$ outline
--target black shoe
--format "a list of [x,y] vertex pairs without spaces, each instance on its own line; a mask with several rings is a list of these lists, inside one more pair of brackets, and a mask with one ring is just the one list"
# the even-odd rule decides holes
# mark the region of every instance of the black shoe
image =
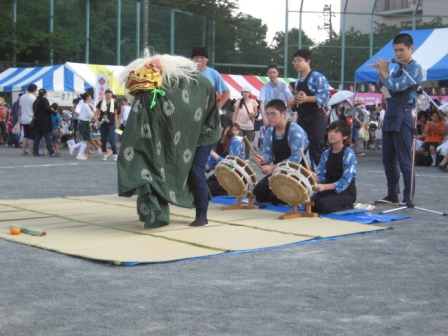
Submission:
[[442,165],[440,164],[436,167],[443,172],[447,172],[447,165]]
[[38,154],[33,154],[33,157],[39,157],[44,155]]
[[402,202],[399,203],[399,206],[406,206],[410,208],[414,207],[414,204],[412,200],[405,198],[403,198]]
[[387,196],[382,199],[375,201],[374,204],[381,205],[399,205],[399,201],[397,196],[395,195],[391,195]]
[[189,225],[191,226],[195,226],[195,227],[199,226],[203,226],[207,224],[208,224],[208,220],[205,218],[197,218]]

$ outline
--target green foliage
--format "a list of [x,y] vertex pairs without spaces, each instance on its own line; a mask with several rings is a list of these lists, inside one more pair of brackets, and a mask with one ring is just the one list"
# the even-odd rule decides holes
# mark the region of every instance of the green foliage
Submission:
[[[293,27],[288,33],[288,56],[290,60],[292,60],[292,56],[299,48],[306,49],[312,49],[315,43],[302,29],[301,46],[299,46],[299,29]],[[279,66],[284,64],[285,37],[285,32],[276,32],[271,47],[273,51],[271,55],[271,61],[268,63],[277,63]],[[287,63],[288,68],[285,72],[285,77],[296,77],[297,73],[294,68],[289,59]]]
[[[211,53],[209,64],[223,73],[265,75],[267,65],[274,62],[282,66],[285,48],[285,32],[277,32],[270,43],[266,42],[267,25],[257,18],[239,12],[238,0],[150,0],[148,32],[150,46],[155,53],[172,53],[189,57],[192,46],[206,45]],[[54,64],[60,64],[68,61],[77,62],[85,62],[86,39],[86,0],[54,0],[54,30],[50,34],[50,1],[17,0],[17,25],[13,25],[13,0],[0,0],[0,61],[11,64],[15,50],[17,65],[46,65],[50,63],[52,50]],[[90,0],[89,63],[117,64],[117,0]],[[135,59],[138,53],[143,47],[143,0],[121,0],[121,38],[119,42],[121,53],[120,64],[126,64]],[[321,43],[316,43],[302,30],[301,47],[311,49],[313,54],[312,68],[323,73],[334,87],[338,86],[341,80],[342,44],[342,34],[333,34],[332,39]],[[352,83],[356,69],[370,57],[370,34],[364,34],[351,28],[345,35],[345,56],[344,79],[346,88]],[[373,54],[390,41],[402,28],[376,23],[373,38]],[[294,52],[299,48],[299,29],[293,28],[288,33],[288,57],[285,75],[289,77],[296,77],[297,75],[290,61]],[[443,27],[440,18],[436,18],[431,22],[422,24],[417,28],[422,29]],[[140,18],[140,45],[136,46],[137,18],[137,6],[141,7]],[[222,67],[216,64],[230,64]]]

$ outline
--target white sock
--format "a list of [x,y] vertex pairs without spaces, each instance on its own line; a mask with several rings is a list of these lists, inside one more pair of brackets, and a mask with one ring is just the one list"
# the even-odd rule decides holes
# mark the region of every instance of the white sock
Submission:
[[435,155],[431,155],[433,162],[432,161],[432,166],[435,166],[436,164],[436,160],[437,154],[433,154]]
[[77,158],[81,158],[83,155],[85,148],[86,150],[87,145],[83,142],[81,142],[79,153],[78,152]]
[[85,144],[83,142],[79,142],[77,143],[72,145],[72,148],[75,149],[82,146],[82,144]]

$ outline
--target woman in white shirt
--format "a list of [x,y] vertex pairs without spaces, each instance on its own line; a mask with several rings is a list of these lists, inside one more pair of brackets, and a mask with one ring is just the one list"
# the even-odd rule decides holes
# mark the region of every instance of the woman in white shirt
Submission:
[[81,108],[80,113],[78,117],[78,130],[81,135],[83,141],[76,144],[72,141],[67,142],[71,155],[73,155],[74,149],[80,147],[80,149],[76,158],[76,159],[81,160],[87,160],[87,155],[83,155],[87,147],[87,153],[89,153],[91,144],[90,143],[91,139],[90,134],[90,122],[94,116],[94,112],[92,107],[89,103],[92,101],[92,97],[90,93],[85,93],[81,96],[84,101]]
[[[254,131],[254,117],[257,115],[258,105],[257,101],[251,98],[251,91],[250,87],[243,87],[242,92],[242,98],[235,103],[234,108],[233,123],[237,123],[240,127],[240,136],[247,136],[248,140],[252,140],[252,136]],[[245,148],[245,159],[249,161],[250,150],[249,145],[246,141]]]

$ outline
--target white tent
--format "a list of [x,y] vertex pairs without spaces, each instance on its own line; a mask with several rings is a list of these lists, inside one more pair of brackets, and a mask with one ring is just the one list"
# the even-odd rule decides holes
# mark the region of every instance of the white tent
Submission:
[[39,88],[43,88],[49,91],[58,91],[75,92],[79,93],[84,92],[91,85],[83,80],[83,79],[64,65],[56,65],[51,66],[28,68],[9,68],[0,74],[0,92],[12,92],[25,91],[30,84],[36,84]]
[[[406,31],[402,31],[402,33],[408,33],[413,37],[414,47],[413,58],[421,64],[423,71],[423,81],[442,80],[448,80],[448,28],[441,28],[439,29],[416,30]],[[373,63],[380,57],[386,60],[390,60],[395,57],[393,49],[392,39],[391,41],[355,71],[355,82],[366,82],[373,83],[379,81],[379,77],[374,67],[366,66]],[[391,68],[395,65],[392,63]]]

